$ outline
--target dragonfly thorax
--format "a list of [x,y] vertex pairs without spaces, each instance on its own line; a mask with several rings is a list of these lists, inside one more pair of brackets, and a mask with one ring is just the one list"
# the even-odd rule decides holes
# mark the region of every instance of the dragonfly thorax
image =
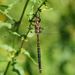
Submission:
[[41,29],[40,23],[40,19],[41,18],[37,17],[35,19],[35,33],[40,33],[41,32],[40,28]]

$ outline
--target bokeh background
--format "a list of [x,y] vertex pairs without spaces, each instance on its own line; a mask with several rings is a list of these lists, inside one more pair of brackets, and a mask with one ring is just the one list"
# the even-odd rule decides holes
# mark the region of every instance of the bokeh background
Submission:
[[[40,13],[41,19],[41,24],[40,24],[43,29],[42,30],[40,34],[40,42],[41,50],[42,68],[42,74],[40,75],[75,75],[75,0],[49,0],[46,2],[46,6],[42,6],[42,12]],[[4,75],[3,74],[6,68],[8,62],[11,58],[13,55],[14,51],[18,50],[21,43],[21,42],[20,38],[16,35],[14,35],[12,31],[10,34],[9,29],[11,26],[11,22],[6,16],[6,14],[3,14],[1,11],[0,13],[0,75]],[[18,69],[21,74],[22,75],[39,75],[38,68],[37,64],[36,66],[37,60],[37,56],[36,39],[36,35],[34,31],[34,27],[33,26],[32,33],[30,32],[27,39],[25,41],[23,48],[26,51],[25,54],[23,54],[21,53],[17,58],[16,68]],[[9,16],[17,21],[18,21],[21,15],[24,5],[26,1],[27,0],[0,0],[0,10],[6,13],[7,12]],[[26,33],[28,29],[29,21],[28,21],[30,17],[32,17],[33,12],[35,12],[37,8],[43,0],[30,0],[29,4],[28,5],[24,16],[20,27],[19,29],[19,33],[21,34],[25,34]],[[8,75],[18,75],[17,73],[12,71],[12,66],[10,66],[8,71],[7,74]],[[7,6],[11,7],[8,9],[7,9],[8,7]],[[6,6],[1,6],[4,5]]]

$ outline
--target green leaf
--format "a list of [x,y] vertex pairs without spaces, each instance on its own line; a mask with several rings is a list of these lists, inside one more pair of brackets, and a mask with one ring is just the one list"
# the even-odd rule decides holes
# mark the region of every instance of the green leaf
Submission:
[[[13,67],[13,71],[17,73],[18,75],[21,74],[19,75],[24,75],[24,71],[22,67],[21,68],[20,64],[15,64]],[[17,61],[17,63],[18,63],[18,62]]]
[[9,23],[7,23],[0,21],[0,28],[5,27],[9,28],[10,30],[11,28],[11,24]]
[[10,31],[11,33],[11,34],[15,35],[19,37],[21,36],[19,33]]
[[34,36],[35,35],[35,31],[33,30],[32,29],[30,33],[29,31],[28,37],[30,38]]
[[21,49],[23,54],[27,56],[35,65],[37,65],[36,61],[32,58],[29,52],[23,48]]
[[0,48],[1,48],[10,52],[14,50],[12,47],[5,44],[1,45],[0,44]]
[[1,10],[0,9],[0,13],[6,16],[7,18],[8,19],[12,21],[13,21],[13,19],[10,15],[9,16],[5,10],[5,12]]
[[5,11],[5,9],[9,8],[8,7],[7,5],[0,5],[0,10]]

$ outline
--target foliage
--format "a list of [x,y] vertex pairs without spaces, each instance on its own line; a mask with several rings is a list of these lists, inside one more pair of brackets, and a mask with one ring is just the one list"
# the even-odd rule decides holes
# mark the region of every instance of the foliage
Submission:
[[40,42],[41,49],[42,69],[42,75],[75,75],[75,62],[75,46],[74,48],[75,42],[75,5],[75,1],[73,0],[46,0],[48,1],[40,0],[0,0],[0,75],[35,75],[39,75],[38,66],[38,61],[36,47],[36,36],[34,26],[34,20],[37,14],[40,13],[40,17],[41,21],[40,24],[42,28],[41,27]]

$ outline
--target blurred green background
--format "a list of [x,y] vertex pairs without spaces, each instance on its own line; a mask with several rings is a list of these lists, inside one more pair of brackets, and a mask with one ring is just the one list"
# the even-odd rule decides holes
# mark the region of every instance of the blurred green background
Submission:
[[[40,44],[41,48],[42,70],[42,74],[40,75],[75,75],[75,0],[49,0],[46,2],[46,6],[42,6],[41,19],[41,24],[40,24],[43,29],[41,33],[40,34]],[[8,19],[5,14],[1,13],[0,14],[0,75],[4,75],[3,74],[6,68],[8,62],[11,58],[13,55],[14,51],[18,50],[21,43],[20,39],[18,36],[13,34],[9,32],[9,26],[11,26],[11,22]],[[36,39],[36,34],[34,33],[34,29],[32,29],[32,33],[30,33],[28,34],[28,38],[26,39],[23,47],[27,53],[25,53],[25,55],[21,53],[17,58],[17,62],[16,66],[21,74],[22,75],[39,75],[38,68],[38,66],[34,63],[36,62],[37,64],[37,56]],[[18,21],[21,15],[24,5],[26,1],[27,0],[0,0],[0,11],[1,9],[3,12],[7,12],[10,17],[13,18],[17,21]],[[44,0],[30,0],[28,5],[24,16],[20,27],[19,29],[19,33],[22,34],[26,33],[28,29],[29,21],[28,21],[30,16],[31,18],[34,11],[35,12],[38,6]],[[17,73],[12,71],[12,66],[10,66],[8,71],[7,74],[8,75],[18,75]],[[11,6],[10,7],[9,9],[7,9],[7,7],[2,7],[1,5]],[[8,10],[4,10],[6,9]],[[28,56],[29,55],[31,56]]]

